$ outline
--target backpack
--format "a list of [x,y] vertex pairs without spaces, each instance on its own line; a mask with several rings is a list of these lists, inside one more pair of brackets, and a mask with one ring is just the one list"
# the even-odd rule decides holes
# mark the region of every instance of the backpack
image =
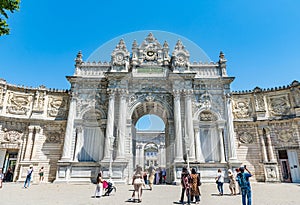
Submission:
[[238,183],[241,189],[244,189],[248,187],[248,182],[246,178],[244,173],[239,173],[238,176]]

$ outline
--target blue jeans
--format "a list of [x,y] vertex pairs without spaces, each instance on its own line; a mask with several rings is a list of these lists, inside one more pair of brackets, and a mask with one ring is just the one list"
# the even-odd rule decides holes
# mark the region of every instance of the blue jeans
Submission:
[[30,186],[31,176],[27,176],[24,184],[24,188],[26,188],[26,184],[28,184],[27,188],[28,187]]
[[218,181],[217,186],[219,193],[223,195],[223,182],[219,182]]
[[251,205],[252,200],[251,193],[251,188],[247,188],[245,189],[241,189],[242,195],[242,204],[245,205],[246,205],[246,196],[247,198],[247,205]]

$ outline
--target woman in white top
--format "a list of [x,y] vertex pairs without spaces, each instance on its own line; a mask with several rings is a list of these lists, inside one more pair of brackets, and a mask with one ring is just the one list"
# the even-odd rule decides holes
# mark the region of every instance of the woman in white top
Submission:
[[215,179],[217,184],[218,192],[219,190],[219,195],[223,195],[223,190],[224,176],[223,171],[222,173],[221,169],[218,169],[218,171],[217,175]]
[[95,196],[93,197],[97,198],[95,197],[100,198],[102,196],[103,188],[103,181],[101,172],[99,172],[97,177],[95,194],[94,194]]

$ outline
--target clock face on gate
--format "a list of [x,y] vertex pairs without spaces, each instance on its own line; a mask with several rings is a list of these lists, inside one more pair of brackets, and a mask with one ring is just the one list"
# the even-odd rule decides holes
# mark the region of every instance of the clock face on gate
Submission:
[[117,61],[122,61],[123,59],[123,55],[122,54],[118,54],[116,57]]
[[157,55],[156,56],[156,52],[152,50],[149,50],[145,52],[145,59],[151,61],[155,60]]
[[148,51],[147,54],[147,56],[152,57],[155,53],[152,51]]

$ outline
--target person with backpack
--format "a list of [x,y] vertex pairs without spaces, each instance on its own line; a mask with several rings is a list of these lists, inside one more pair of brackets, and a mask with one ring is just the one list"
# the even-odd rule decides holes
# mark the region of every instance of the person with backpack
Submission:
[[[252,202],[251,189],[249,178],[253,176],[252,175],[250,171],[246,168],[246,164],[244,167],[241,167],[239,168],[240,172],[237,176],[239,186],[240,186],[242,194],[242,204],[245,205],[246,205],[246,197],[247,199],[247,205],[251,205]],[[244,171],[246,170],[247,172]]]

